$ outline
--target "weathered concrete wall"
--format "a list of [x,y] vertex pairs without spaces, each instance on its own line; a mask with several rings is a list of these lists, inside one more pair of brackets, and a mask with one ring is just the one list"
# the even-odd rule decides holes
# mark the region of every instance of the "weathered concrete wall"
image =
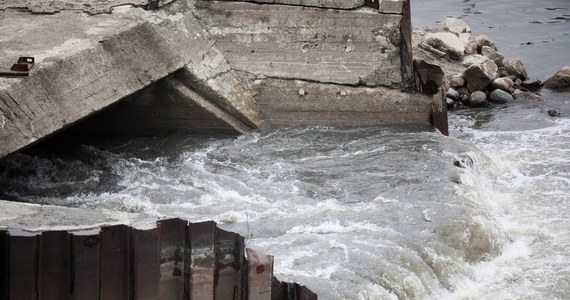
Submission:
[[[415,88],[411,55],[411,27],[408,0],[357,1],[317,0],[277,0],[233,1],[179,0],[175,1],[149,1],[146,6],[164,6],[153,12],[129,6],[114,7],[111,14],[90,16],[78,11],[64,11],[51,15],[33,15],[28,12],[8,9],[2,12],[0,35],[0,66],[7,68],[20,56],[36,56],[36,65],[28,78],[0,78],[0,158],[68,127],[108,107],[113,108],[91,121],[90,128],[100,126],[99,131],[133,132],[184,131],[216,131],[242,133],[251,129],[274,125],[324,124],[329,125],[373,125],[403,123],[429,123],[428,97],[412,93]],[[112,7],[119,1],[96,1],[93,8]],[[160,89],[141,90],[161,80]],[[61,2],[77,4],[80,0]],[[111,106],[124,99],[123,103]]]
[[228,60],[234,70],[248,73],[261,78],[297,79],[315,82],[373,86],[397,86],[403,82],[400,50],[402,41],[400,30],[401,15],[393,14],[380,14],[376,9],[366,8],[350,11],[283,5],[263,5],[247,3],[223,1],[197,1],[196,5],[200,19]]
[[254,88],[257,92],[255,99],[259,104],[266,117],[268,123],[280,126],[286,126],[302,124],[320,125],[333,123],[339,125],[368,126],[382,124],[419,124],[421,119],[428,123],[433,98],[420,94],[404,94],[398,90],[382,87],[356,87],[316,83],[304,81],[292,80],[267,79],[259,82]]

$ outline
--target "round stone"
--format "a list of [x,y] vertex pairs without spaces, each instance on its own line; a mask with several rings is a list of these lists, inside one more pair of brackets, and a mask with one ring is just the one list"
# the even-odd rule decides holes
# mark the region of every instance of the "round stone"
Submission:
[[502,90],[498,89],[497,89],[490,93],[489,97],[489,101],[495,103],[502,104],[511,102],[514,100],[511,94]]
[[510,87],[509,82],[506,81],[505,78],[497,78],[492,81],[491,85],[493,89],[499,89],[505,91],[509,91]]
[[455,89],[452,88],[449,88],[446,94],[446,97],[455,100],[460,100],[461,95],[460,97],[459,91],[458,93]]
[[481,91],[476,91],[471,94],[469,98],[469,106],[474,107],[483,107],[487,105],[487,97],[485,93]]

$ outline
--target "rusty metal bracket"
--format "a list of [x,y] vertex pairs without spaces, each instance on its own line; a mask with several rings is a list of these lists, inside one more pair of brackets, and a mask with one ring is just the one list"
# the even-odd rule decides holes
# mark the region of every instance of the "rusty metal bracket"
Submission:
[[10,71],[0,71],[0,76],[9,77],[11,77],[28,76],[30,71],[33,67],[35,63],[35,61],[34,57],[19,57],[16,63],[11,67]]

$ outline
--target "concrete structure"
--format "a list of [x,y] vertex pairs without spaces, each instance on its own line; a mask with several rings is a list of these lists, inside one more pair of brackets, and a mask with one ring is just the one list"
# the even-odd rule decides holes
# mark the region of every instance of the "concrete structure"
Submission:
[[0,201],[0,299],[43,299],[47,300],[74,299],[166,299],[220,299],[281,300],[289,299],[316,300],[317,296],[308,289],[295,283],[282,283],[273,276],[273,257],[256,253],[253,249],[244,249],[244,237],[218,228],[214,222],[190,223],[179,219],[163,220],[158,221],[147,216],[134,214],[37,205]]
[[253,129],[276,125],[334,124],[369,125],[408,123],[428,123],[432,106],[431,96],[416,94],[411,53],[411,29],[408,0],[267,0],[233,1],[183,0],[170,1],[116,0],[63,0],[51,5],[51,1],[0,0],[0,68],[8,69],[20,56],[34,56],[36,64],[27,78],[0,78],[0,158],[95,115],[91,120],[79,126],[77,130],[122,133],[153,133],[167,131],[241,133]]

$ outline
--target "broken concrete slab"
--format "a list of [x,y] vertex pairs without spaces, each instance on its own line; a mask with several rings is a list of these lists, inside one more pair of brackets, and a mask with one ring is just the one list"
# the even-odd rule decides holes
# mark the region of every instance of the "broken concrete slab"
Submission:
[[351,11],[340,11],[284,5],[264,6],[240,2],[212,1],[196,1],[198,13],[205,26],[234,69],[257,76],[286,79],[298,79],[311,81],[353,85],[364,84],[368,86],[394,86],[402,83],[401,45],[402,41],[400,29],[401,15],[381,14],[372,9],[362,9]]
[[[213,57],[219,62],[214,65],[209,53],[217,52],[214,43],[186,7],[180,3],[180,7],[170,6],[174,11],[147,12],[141,9],[126,7],[116,11],[113,15],[87,16],[79,12],[66,11],[53,15],[32,15],[26,12],[10,10],[3,12],[2,43],[9,46],[1,47],[0,63],[5,64],[22,53],[36,57],[36,65],[28,78],[0,78],[0,117],[2,124],[0,131],[0,158],[71,125],[161,79],[174,72],[190,65],[189,73],[196,72],[193,76],[208,89],[205,93],[213,91],[224,96],[224,106],[240,112],[236,117],[253,129],[262,123],[260,115],[255,109],[248,93],[240,93],[240,83],[229,70],[229,66],[223,57]],[[19,39],[22,34],[29,39]],[[234,100],[237,106],[233,108]]]

